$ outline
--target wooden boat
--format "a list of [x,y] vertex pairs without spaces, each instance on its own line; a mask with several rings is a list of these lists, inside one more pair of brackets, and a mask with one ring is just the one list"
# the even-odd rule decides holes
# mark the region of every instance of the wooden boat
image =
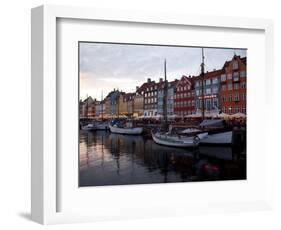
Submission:
[[207,133],[201,133],[197,135],[193,136],[183,136],[177,135],[179,136],[168,134],[170,133],[162,133],[158,132],[154,133],[152,131],[152,137],[155,143],[162,145],[164,145],[174,147],[193,147],[198,146],[202,138],[203,139],[209,134]]
[[143,132],[143,128],[141,127],[118,127],[116,124],[114,125],[109,124],[109,128],[112,133],[125,134],[134,135],[138,135],[142,133]]

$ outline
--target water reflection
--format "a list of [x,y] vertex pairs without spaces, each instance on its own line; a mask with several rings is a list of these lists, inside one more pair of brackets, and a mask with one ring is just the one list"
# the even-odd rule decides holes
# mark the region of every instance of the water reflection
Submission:
[[142,136],[132,136],[116,134],[104,131],[98,131],[94,132],[80,132],[80,169],[79,182],[80,186],[92,186],[133,184],[159,183],[176,182],[215,180],[242,179],[246,179],[246,162],[244,157],[235,157],[230,147],[201,147],[198,149],[190,149],[172,148],[155,144],[152,139],[146,139]]

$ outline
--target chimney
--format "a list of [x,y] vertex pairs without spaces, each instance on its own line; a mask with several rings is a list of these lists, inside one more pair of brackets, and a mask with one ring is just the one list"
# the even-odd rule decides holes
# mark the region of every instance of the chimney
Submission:
[[163,82],[163,78],[159,78],[159,82],[162,83]]
[[151,82],[151,78],[147,78],[147,83],[150,83]]

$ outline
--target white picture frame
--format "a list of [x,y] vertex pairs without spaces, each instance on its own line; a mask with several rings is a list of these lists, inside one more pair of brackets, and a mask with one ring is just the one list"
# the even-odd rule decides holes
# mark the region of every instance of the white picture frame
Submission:
[[[158,205],[145,209],[145,207],[126,208],[117,214],[103,209],[99,214],[96,209],[75,212],[63,211],[58,211],[58,201],[61,197],[57,190],[61,183],[57,174],[59,170],[57,152],[58,148],[57,137],[57,101],[58,89],[56,77],[57,73],[57,20],[61,18],[76,20],[98,20],[110,23],[115,21],[131,23],[141,23],[165,26],[188,26],[206,28],[218,28],[228,30],[238,29],[263,31],[265,42],[264,46],[265,50],[264,63],[265,73],[260,75],[263,81],[266,77],[270,79],[266,83],[265,89],[262,93],[265,98],[265,103],[268,111],[273,108],[272,93],[269,89],[274,85],[273,70],[273,24],[271,20],[206,16],[179,15],[145,12],[132,12],[73,7],[45,5],[32,9],[32,109],[32,195],[31,211],[33,220],[42,224],[50,224],[102,220],[111,219],[134,218],[157,216],[182,215],[193,213],[203,213],[227,211],[260,210],[272,208],[272,173],[270,165],[272,158],[271,152],[266,152],[266,162],[263,166],[264,177],[262,182],[265,189],[262,195],[254,201],[248,201],[239,197],[230,202],[225,201],[204,203],[195,202],[189,207],[184,203],[169,201],[169,205],[174,211],[165,211],[163,206]],[[169,188],[172,195],[177,190],[182,190],[184,185],[169,184]],[[145,185],[142,190],[157,192],[153,186]],[[131,189],[122,187],[122,192],[129,194]],[[269,146],[270,139],[266,138],[265,145]],[[263,130],[269,131],[270,125]],[[113,189],[121,191],[118,186]],[[235,189],[236,184],[232,184],[231,186]],[[265,112],[263,116],[268,116]],[[197,185],[199,190],[201,185]]]

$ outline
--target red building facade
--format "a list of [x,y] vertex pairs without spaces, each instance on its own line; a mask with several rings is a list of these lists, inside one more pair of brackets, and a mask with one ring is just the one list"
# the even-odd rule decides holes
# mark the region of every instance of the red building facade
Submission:
[[179,116],[183,117],[187,115],[195,113],[195,106],[194,87],[194,79],[190,77],[185,76],[181,76],[183,77],[177,82],[176,89],[176,91],[174,101],[174,113]]
[[221,76],[220,82],[221,86],[220,92],[221,104],[221,108],[222,112],[229,114],[234,114],[240,112],[246,114],[246,87],[247,89],[246,82],[247,73],[246,66],[246,57],[240,58],[242,57],[234,55],[233,60],[225,62]]

